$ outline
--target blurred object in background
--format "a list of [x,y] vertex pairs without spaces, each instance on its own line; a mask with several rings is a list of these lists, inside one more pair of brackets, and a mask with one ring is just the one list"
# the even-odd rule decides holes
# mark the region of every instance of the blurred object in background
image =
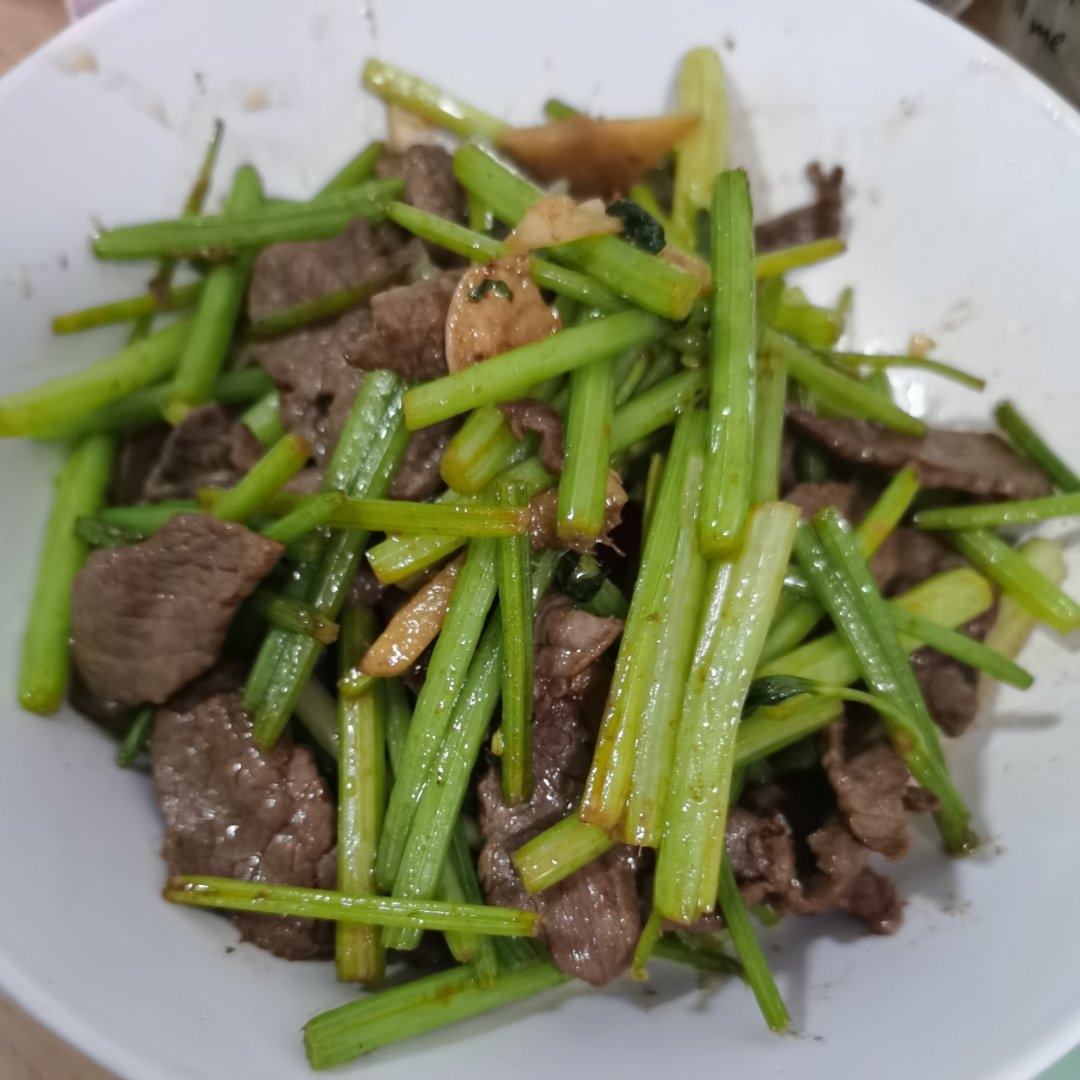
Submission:
[[927,0],[930,5],[951,16],[957,17],[973,5],[974,0]]
[[1005,0],[1001,7],[998,37],[1001,45],[1026,66],[1074,101],[1080,101],[1080,2],[1076,0]]
[[102,6],[108,0],[65,0],[65,6],[71,19],[77,19],[82,17]]

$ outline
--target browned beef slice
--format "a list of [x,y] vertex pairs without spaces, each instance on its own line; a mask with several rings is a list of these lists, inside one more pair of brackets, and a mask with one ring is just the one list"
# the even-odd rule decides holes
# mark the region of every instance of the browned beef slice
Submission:
[[889,596],[899,595],[935,575],[964,565],[964,561],[955,550],[933,533],[901,525],[889,535],[870,561],[870,568],[883,594]]
[[522,399],[501,404],[500,408],[513,435],[520,440],[525,439],[530,432],[539,436],[538,456],[545,469],[556,475],[561,473],[563,465],[563,445],[564,429],[562,416],[545,401],[534,399]]
[[[729,817],[725,845],[742,894],[748,904],[769,903],[781,914],[819,915],[840,909],[860,919],[874,933],[891,933],[899,928],[902,916],[900,901],[893,884],[866,866],[870,850],[857,840],[840,817],[833,814],[798,842],[785,816],[777,812],[759,814],[737,807]],[[772,796],[763,792],[763,802],[772,802]],[[799,859],[799,847],[806,852],[806,860]]]
[[399,231],[390,226],[374,227],[366,219],[357,218],[339,235],[330,239],[311,242],[275,244],[263,249],[257,257],[247,297],[247,311],[251,321],[258,321],[276,312],[349,288],[380,285],[400,276],[412,260],[417,249],[407,243]]
[[[334,880],[335,809],[327,787],[309,751],[283,736],[271,751],[260,750],[253,740],[251,723],[237,692],[204,693],[195,688],[157,711],[151,745],[153,778],[166,829],[165,856],[170,874],[218,876],[277,884],[332,887]],[[307,959],[325,950],[328,927],[305,919],[239,913],[233,917],[243,938],[287,959]]]
[[238,525],[220,521],[205,515],[180,515],[142,544],[93,552],[74,581],[72,596],[72,649],[74,661],[90,692],[123,705],[160,704],[215,664],[235,610],[276,563],[284,547]]
[[147,480],[157,465],[166,442],[174,431],[167,423],[156,423],[136,430],[119,438],[114,459],[107,501],[112,505],[133,505],[144,500]]
[[445,327],[450,302],[460,274],[445,272],[433,278],[385,290],[371,299],[371,327],[354,349],[346,350],[345,357],[349,363],[364,370],[390,369],[409,380],[435,378],[446,374]]
[[836,507],[847,520],[852,520],[859,493],[854,484],[835,482],[811,483],[798,483],[783,495],[783,501],[797,506],[804,517],[810,518],[820,510],[829,507]]
[[[384,154],[376,166],[376,175],[382,178],[402,178],[405,185],[403,201],[425,212],[457,222],[463,222],[465,218],[465,202],[464,193],[454,178],[452,157],[443,147],[416,145],[401,154]],[[425,246],[434,260],[445,265],[456,260],[454,255],[438,245],[426,244]]]
[[526,841],[571,812],[580,799],[591,758],[591,748],[607,689],[608,673],[600,658],[622,631],[620,620],[598,618],[575,609],[565,597],[551,596],[542,603],[536,622],[534,704],[533,793],[529,802],[510,808],[503,803],[498,768],[489,769],[479,784],[480,824],[484,842],[477,865],[486,897],[491,904],[536,909],[543,919],[544,933],[555,963],[563,970],[598,986],[628,968],[641,927],[632,851],[620,846],[534,898],[527,895],[511,862],[511,854]]
[[844,170],[838,166],[826,173],[817,162],[808,165],[807,176],[815,190],[815,198],[812,203],[755,226],[755,248],[761,253],[841,235],[842,223]]
[[357,308],[330,322],[280,337],[261,347],[255,353],[256,359],[274,382],[279,392],[281,421],[289,432],[301,435],[309,441],[317,461],[324,464],[332,452],[363,379],[363,373],[350,365],[346,359],[370,329],[371,318],[366,308]]
[[262,454],[256,440],[243,425],[235,424],[224,409],[217,405],[208,405],[191,410],[173,430],[164,443],[160,455],[146,480],[142,496],[147,501],[193,498],[201,487],[231,487]]
[[946,489],[1002,499],[1026,499],[1048,494],[1051,488],[1047,476],[1036,466],[1020,457],[996,434],[948,430],[931,428],[924,437],[904,435],[868,420],[824,419],[796,405],[788,405],[788,416],[799,432],[819,442],[837,456],[851,463],[896,471],[910,464],[923,488]]
[[850,718],[831,724],[825,734],[826,746],[822,763],[836,796],[838,805],[853,835],[868,848],[893,860],[907,855],[911,840],[905,800],[909,774],[906,764],[893,748],[879,722]]
[[[912,654],[911,661],[930,714],[944,733],[954,737],[963,734],[977,718],[979,704],[977,692],[978,672],[970,666],[930,648],[922,648]],[[981,643],[997,616],[996,604],[962,628],[962,632]]]
[[456,420],[451,419],[418,430],[412,434],[401,462],[390,485],[389,498],[417,501],[424,501],[438,492],[442,486],[440,467],[442,454],[459,425]]
[[[580,551],[590,551],[594,543],[567,540],[557,535],[558,516],[557,511],[558,491],[554,486],[536,494],[530,501],[531,518],[530,527],[530,540],[533,550],[552,549],[568,549]],[[610,472],[605,499],[605,517],[598,542],[608,544],[611,533],[622,523],[622,511],[627,501],[627,496],[616,473]]]

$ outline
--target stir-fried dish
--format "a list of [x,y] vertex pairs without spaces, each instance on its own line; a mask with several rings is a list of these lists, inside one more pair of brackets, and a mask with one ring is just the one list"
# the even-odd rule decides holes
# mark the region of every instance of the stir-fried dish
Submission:
[[[43,387],[0,400],[0,434],[60,440],[65,448],[22,654],[20,703],[47,714],[67,700],[120,737],[119,764],[148,764],[164,824],[167,900],[227,911],[245,940],[293,961],[334,957],[337,979],[372,989],[306,1024],[307,1055],[318,1069],[578,978],[597,986],[665,961],[746,980],[771,1028],[789,1024],[759,942],[778,919],[840,912],[878,935],[900,929],[903,900],[880,864],[908,854],[915,817],[934,824],[944,851],[959,856],[978,843],[944,748],[971,725],[993,679],[1023,689],[1033,678],[1014,659],[1038,621],[1062,633],[1080,627],[1057,544],[998,530],[1080,512],[1080,482],[1009,402],[996,408],[997,431],[933,430],[894,401],[887,370],[906,365],[983,390],[982,381],[914,349],[862,355],[844,341],[850,294],[818,307],[783,275],[844,251],[843,170],[808,166],[810,203],[769,222],[753,222],[747,175],[725,163],[724,83],[717,54],[702,48],[684,58],[673,115],[609,121],[548,101],[544,123],[516,129],[387,64],[370,61],[363,81],[389,104],[388,143],[372,143],[306,203],[271,197],[250,165],[237,170],[220,214],[202,210],[223,132],[219,124],[180,218],[103,230],[93,242],[100,259],[156,261],[144,295],[55,319],[59,334],[126,322],[131,340],[118,354]],[[381,990],[389,966],[404,964],[413,975]]]

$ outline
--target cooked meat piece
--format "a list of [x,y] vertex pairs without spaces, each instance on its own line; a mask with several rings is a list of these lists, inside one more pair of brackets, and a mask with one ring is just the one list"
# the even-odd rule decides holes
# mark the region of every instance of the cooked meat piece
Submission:
[[1007,500],[1032,498],[1050,493],[1049,480],[1037,466],[1021,458],[996,434],[932,429],[923,437],[904,435],[878,424],[860,420],[824,419],[796,405],[788,405],[788,416],[799,432],[819,442],[837,456],[854,464],[896,471],[910,464],[923,488],[959,490],[975,496],[987,496]]
[[97,696],[89,690],[77,669],[72,672],[68,694],[69,702],[77,712],[98,724],[115,737],[119,739],[125,735],[131,723],[131,714],[129,708],[113,700]]
[[388,587],[383,585],[374,574],[367,562],[362,560],[351,583],[346,602],[350,606],[371,609],[378,607],[384,593]]
[[[557,534],[557,488],[553,487],[540,492],[532,498],[530,503],[531,513],[530,535],[532,548],[536,550],[549,549],[568,549],[580,551],[590,551],[594,545],[590,543],[583,544],[561,538]],[[628,500],[617,473],[609,472],[605,506],[605,518],[598,543],[610,544],[609,536],[622,522],[622,510]]]
[[[332,887],[336,877],[334,854],[336,823],[333,801],[308,749],[283,736],[271,751],[262,751],[254,742],[251,723],[238,692],[209,692],[196,687],[157,710],[151,744],[153,778],[166,829],[165,856],[170,874],[217,876],[286,885]],[[286,959],[307,959],[327,950],[331,925],[290,917],[238,914],[232,916],[243,938]]]
[[607,689],[609,673],[599,659],[621,633],[621,621],[599,618],[575,609],[565,597],[551,595],[542,602],[536,621],[534,703],[533,794],[529,802],[509,808],[503,803],[499,770],[491,767],[479,783],[480,825],[484,841],[477,866],[488,902],[540,911],[544,924],[544,933],[555,963],[563,970],[598,986],[628,968],[641,927],[632,850],[620,846],[534,898],[527,895],[511,862],[511,854],[527,840],[570,813],[581,797],[591,758],[591,749]]
[[861,845],[839,818],[833,818],[809,836],[807,842],[814,855],[818,870],[805,889],[801,903],[796,900],[789,909],[796,913],[821,914],[840,908],[861,920],[872,933],[890,934],[899,929],[902,919],[902,904],[893,884],[867,866],[868,849]]
[[619,619],[598,617],[575,607],[569,599],[560,595],[552,595],[544,600],[537,614],[535,632],[536,637],[534,675],[538,686],[542,683],[558,697],[582,696],[584,689],[576,680],[591,678],[591,669],[621,634],[622,623]]
[[838,805],[852,834],[866,847],[891,859],[899,859],[908,853],[911,839],[905,803],[909,774],[906,764],[892,746],[880,722],[849,717],[830,725],[825,734],[825,750],[821,763],[836,794]]
[[408,380],[434,378],[447,374],[445,350],[445,324],[450,303],[459,275],[453,272],[445,272],[434,278],[392,288],[377,294],[371,301],[371,328],[355,346],[345,353],[345,359],[354,366],[367,370],[389,368]]
[[500,408],[514,437],[522,441],[532,432],[540,438],[537,454],[544,468],[556,476],[562,472],[564,447],[563,443],[564,429],[562,416],[546,402],[536,399],[521,399],[516,401],[501,403]]
[[205,487],[230,487],[250,468],[254,438],[243,425],[235,424],[220,405],[208,405],[191,410],[179,425],[174,428],[162,447],[161,454],[146,480],[142,497],[147,501],[194,498],[198,490]]
[[[403,178],[405,185],[403,201],[416,208],[443,218],[460,223],[465,221],[465,197],[453,174],[453,159],[445,149],[439,146],[415,145],[401,154],[383,154],[376,166],[376,175],[380,178]],[[456,261],[456,256],[436,244],[424,244],[433,260],[444,266]]]
[[965,565],[962,557],[936,534],[902,525],[889,535],[870,561],[870,568],[882,593],[887,596],[899,595],[935,575]]
[[235,610],[274,566],[284,547],[236,524],[223,522],[205,515],[180,515],[142,544],[93,552],[75,579],[72,592],[72,650],[74,663],[92,694],[129,706],[145,703],[159,704],[215,665]]
[[[979,706],[977,691],[979,673],[970,666],[930,648],[922,648],[911,654],[912,665],[931,715],[944,734],[955,737],[964,733],[976,720]],[[967,624],[961,631],[976,640],[982,642],[997,616],[996,605]]]
[[812,203],[755,226],[755,247],[758,252],[765,252],[839,236],[842,228],[844,170],[837,166],[827,173],[815,162],[807,166],[806,175],[815,188],[815,199]]
[[810,518],[820,510],[826,507],[836,507],[847,520],[851,521],[859,495],[858,490],[854,484],[831,482],[820,483],[798,483],[783,495],[783,501],[798,507],[804,517]]
[[348,363],[346,359],[370,330],[371,316],[366,308],[357,308],[343,314],[334,321],[279,337],[255,350],[255,358],[274,382],[279,392],[281,421],[286,429],[307,439],[318,462],[324,464],[333,450],[363,379],[363,373]]
[[262,249],[257,257],[247,297],[248,317],[255,322],[274,313],[345,289],[366,286],[378,287],[399,278],[415,258],[418,249],[407,241],[400,231],[391,226],[374,227],[365,218],[357,218],[338,236],[321,241],[277,244]]
[[794,847],[790,829],[782,815],[760,816],[740,807],[731,809],[727,822],[725,841],[727,854],[745,902],[750,905],[762,904],[777,895],[783,895],[797,885],[797,876]]
[[137,430],[119,440],[115,454],[108,496],[109,505],[132,505],[144,500],[147,481],[161,457],[163,449],[173,430],[167,423],[156,423]]
[[442,455],[459,425],[456,419],[451,419],[418,430],[412,434],[401,462],[390,485],[389,498],[417,501],[427,500],[443,487],[439,469]]

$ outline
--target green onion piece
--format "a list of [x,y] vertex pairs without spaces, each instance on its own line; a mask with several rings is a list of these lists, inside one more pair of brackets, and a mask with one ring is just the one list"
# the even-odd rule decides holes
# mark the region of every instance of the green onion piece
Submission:
[[239,422],[245,425],[258,441],[265,446],[273,445],[286,434],[281,418],[279,396],[276,389],[271,389],[239,416]]
[[564,443],[565,453],[563,470],[558,483],[557,536],[578,545],[594,542],[599,536],[604,524],[610,453],[612,410],[612,359],[604,359],[577,369],[570,375],[570,398],[566,422]]
[[[234,261],[216,267],[210,271],[191,323],[191,330],[174,377],[171,392],[165,408],[166,419],[174,425],[179,423],[190,409],[207,402],[225,359],[241,309],[254,262],[254,254],[247,253]],[[226,208],[226,217],[257,210],[263,196],[258,174],[249,166],[242,166],[237,172]]]
[[310,679],[298,696],[294,711],[296,716],[318,745],[329,755],[336,760],[340,750],[338,716],[337,704],[333,696],[317,679]]
[[643,927],[633,954],[631,969],[629,973],[631,978],[637,981],[644,981],[648,980],[647,964],[661,936],[663,927],[663,920],[658,911],[654,910],[649,916]]
[[[38,438],[67,439],[86,434],[109,432],[124,428],[161,421],[170,390],[169,384],[160,384],[136,390],[124,397],[83,415],[73,421],[36,433]],[[224,373],[215,383],[211,399],[223,405],[244,404],[272,390],[273,384],[260,368],[250,367]]]
[[[502,715],[501,726],[504,747],[501,762],[504,799],[510,805],[529,800],[532,790],[531,764],[533,689],[533,608],[531,595],[530,542],[527,533],[499,540],[497,545],[499,606],[503,640],[502,657]],[[528,508],[528,490],[521,484],[503,484],[496,487],[497,497],[501,504],[511,507]]]
[[[386,779],[386,747],[385,732],[377,695],[352,700],[341,697],[338,703],[339,740],[338,767],[338,888],[348,895],[373,895],[375,891],[374,863],[385,803]],[[380,931],[374,927],[353,927],[337,924],[335,954],[337,976],[341,981],[374,984],[382,980],[385,970],[385,952]],[[339,669],[343,673],[353,669],[376,636],[372,612],[348,606],[343,613]]]
[[[1035,628],[1037,620],[1009,594],[1004,594],[1000,597],[996,619],[984,638],[984,645],[998,654],[1011,658],[1018,656]],[[1019,547],[1018,552],[1034,569],[1056,586],[1060,586],[1067,574],[1061,544],[1042,538],[1033,538]],[[986,696],[989,688],[984,681],[980,680],[979,693],[981,698]]]
[[884,602],[842,517],[831,507],[814,516],[818,536],[808,525],[800,528],[795,547],[799,565],[818,593],[820,599],[856,655],[863,678],[873,691],[895,706],[898,715],[882,714],[886,727],[917,782],[938,796],[941,806],[936,819],[949,851],[968,852],[974,843],[969,814],[946,769],[938,733]]
[[388,180],[371,182],[309,203],[264,207],[252,212],[176,219],[105,230],[94,240],[94,251],[101,259],[126,259],[199,257],[218,261],[235,253],[278,243],[324,239],[338,234],[356,217],[366,217],[374,221],[382,220],[387,203],[402,192],[402,181]]
[[165,294],[147,293],[137,297],[95,306],[55,317],[51,325],[54,334],[67,335],[106,325],[128,322],[148,316],[185,310],[196,304],[203,290],[203,281],[197,281],[184,285],[170,288]]
[[995,408],[995,418],[1013,445],[1043,469],[1057,488],[1066,493],[1080,493],[1080,478],[1047,444],[1011,402],[1004,401]]
[[633,758],[633,771],[622,828],[625,842],[656,848],[663,832],[681,706],[693,663],[699,616],[706,585],[706,559],[698,544],[701,479],[706,467],[704,442],[692,449],[682,479],[679,501],[674,510],[677,534],[663,589],[664,602],[652,629],[656,638],[646,694],[638,709],[640,714]]
[[[182,212],[183,216],[190,217],[197,215],[201,212],[212,181],[224,133],[224,123],[218,118],[214,123],[211,136],[195,181],[185,201]],[[171,283],[178,261],[164,257],[159,263],[156,273],[149,283],[149,294],[162,295]],[[137,318],[131,330],[129,341],[133,342],[144,339],[151,331],[154,319],[153,313],[147,313]]]
[[941,508],[922,511],[914,516],[914,524],[920,528],[934,530],[958,530],[995,528],[1004,526],[1032,524],[1059,517],[1080,515],[1080,493],[1056,495],[1026,500]]
[[725,170],[727,133],[727,107],[724,71],[718,54],[711,48],[701,47],[687,53],[680,66],[676,92],[679,112],[698,116],[698,126],[678,147],[675,158],[675,172],[670,237],[672,243],[688,251],[695,251],[698,246],[698,219],[700,214],[709,211],[716,177]]
[[649,533],[645,539],[642,563],[636,582],[580,812],[583,821],[611,831],[622,819],[630,792],[642,706],[648,694],[657,639],[657,625],[670,598],[666,593],[669,569],[677,547],[680,528],[679,514],[684,504],[685,477],[692,458],[703,450],[705,415],[693,409],[678,418]]
[[352,189],[370,179],[374,174],[375,168],[385,149],[384,143],[374,140],[341,168],[319,191],[317,197],[324,197]]
[[854,369],[867,368],[874,372],[883,372],[890,368],[911,368],[931,372],[974,390],[981,391],[986,388],[986,381],[943,362],[925,357],[906,355],[874,355],[835,351],[829,354],[835,362]]
[[495,936],[534,936],[538,928],[537,913],[499,907],[414,900],[402,901],[392,897],[350,895],[339,891],[304,888],[205,876],[170,877],[163,894],[168,901],[192,906],[306,918],[327,919],[348,924],[424,930],[458,929]]
[[424,686],[417,700],[401,770],[397,773],[388,808],[377,861],[377,881],[382,892],[390,890],[397,879],[420,796],[434,778],[437,759],[456,703],[477,648],[478,641],[496,592],[495,544],[493,540],[477,540],[472,542],[457,580],[441,634],[436,642]]
[[725,827],[737,730],[750,681],[782,587],[798,519],[798,509],[783,503],[768,503],[754,509],[748,518],[746,535],[737,558],[732,563],[716,562],[710,568],[698,638],[679,723],[664,833],[658,855],[653,904],[664,916],[689,924],[714,907],[725,840]]
[[249,601],[252,608],[273,625],[311,637],[322,644],[327,645],[336,642],[340,633],[338,624],[322,615],[309,605],[297,599],[267,590],[258,590]]
[[[919,491],[919,484],[913,469],[906,467],[894,475],[890,482],[855,530],[860,553],[868,561],[895,529],[911,505]],[[797,599],[783,610],[771,627],[762,656],[765,661],[788,652],[802,642],[824,615],[824,610],[818,601],[812,597]]]
[[248,339],[261,340],[286,334],[329,319],[368,301],[378,291],[387,287],[388,280],[370,284],[339,290],[275,312],[252,325],[247,332]]
[[213,506],[212,515],[223,521],[245,522],[267,506],[284,485],[302,469],[311,456],[311,447],[306,439],[298,435],[285,435],[267,452],[233,488],[223,491]]
[[949,540],[975,567],[1004,591],[1012,596],[1031,613],[1060,633],[1069,633],[1080,627],[1080,605],[1044,576],[1003,540],[991,531],[979,529],[950,533]]
[[415,236],[476,262],[488,262],[508,254],[509,250],[503,242],[454,222],[395,200],[387,206],[386,215],[388,219]]
[[[474,502],[414,503],[400,500],[347,498],[340,501],[325,520],[330,527],[375,532],[398,533],[411,536],[446,536],[490,538],[517,535],[527,532],[530,518],[527,508],[513,508]],[[293,514],[322,499],[321,495],[310,496],[273,493],[264,505],[273,513]],[[199,492],[200,500],[216,510],[230,493],[217,489],[204,489]]]
[[[515,437],[500,409],[493,405],[485,405],[471,413],[444,450],[440,463],[440,474],[449,487],[461,494],[476,494],[488,485],[505,468],[534,454],[538,441],[534,435],[521,441]],[[526,396],[551,403],[562,396],[563,380],[554,379],[532,388]]]
[[611,313],[626,309],[626,304],[617,292],[586,274],[534,256],[530,260],[530,270],[534,281],[539,287],[550,290],[565,299],[574,301],[590,309]]
[[749,507],[754,423],[755,311],[752,215],[747,174],[737,170],[720,175],[716,181],[712,207],[712,273],[714,284],[711,331],[712,349],[710,381],[708,455],[703,481],[699,539],[706,554],[719,555],[731,550],[738,543]]
[[[475,869],[461,819],[455,823],[437,891],[437,898],[453,902],[483,903]],[[375,690],[383,716],[391,771],[396,774],[402,769],[412,712],[404,687],[398,679],[380,679]],[[444,936],[451,953],[460,963],[475,959],[478,972],[489,978],[497,966],[493,939],[459,931],[447,931]]]
[[391,1043],[432,1031],[515,1002],[552,988],[566,981],[567,977],[549,963],[535,963],[499,975],[493,982],[481,982],[472,966],[458,967],[353,1001],[315,1017],[305,1026],[305,1044],[310,1065],[317,1070],[330,1069]]
[[771,330],[766,330],[764,340],[766,345],[777,350],[786,363],[789,375],[809,390],[825,405],[843,414],[873,420],[908,435],[921,436],[926,433],[926,425],[881,397],[866,385],[830,368],[809,351],[790,338]]
[[679,415],[703,400],[707,391],[707,377],[704,371],[687,371],[676,375],[640,393],[615,411],[612,419],[611,448],[613,454],[624,452],[653,433],[673,423]]
[[[618,294],[647,311],[674,320],[684,319],[701,290],[697,278],[612,236],[589,237],[555,247],[549,253],[555,262],[564,262],[573,269],[585,272]],[[496,217],[510,225],[515,225],[541,194],[538,188],[511,172],[478,146],[465,145],[455,153],[455,176],[467,191],[484,199],[491,207]]]
[[772,329],[795,340],[804,346],[828,349],[835,345],[840,335],[840,326],[832,310],[816,307],[808,303],[799,290],[786,289],[779,298],[768,324]]
[[285,515],[265,526],[261,531],[265,537],[286,544],[291,544],[320,526],[325,525],[330,517],[345,503],[346,498],[342,492],[333,491],[319,494],[306,499],[304,503]]
[[96,518],[102,524],[130,530],[139,534],[143,537],[151,535],[157,531],[173,518],[181,514],[198,513],[199,509],[196,503],[190,500],[166,500],[141,506],[121,507],[104,507],[98,511]]
[[898,631],[918,640],[923,644],[987,674],[1000,681],[1020,689],[1027,689],[1034,681],[1032,675],[1009,658],[964,634],[939,625],[921,616],[894,607],[890,613]]
[[758,255],[755,261],[755,275],[758,280],[780,277],[796,269],[816,264],[843,254],[846,250],[846,244],[838,238],[825,238]]
[[116,761],[119,768],[131,768],[147,747],[152,733],[156,712],[155,708],[145,708],[137,711],[134,716],[117,752]]
[[550,98],[545,101],[543,108],[544,115],[550,120],[555,121],[569,119],[582,115],[580,110],[557,98]]
[[591,321],[584,325],[574,327],[410,389],[405,396],[406,422],[410,430],[425,427],[482,405],[520,397],[535,383],[589,364],[599,362],[656,339],[663,331],[663,322],[644,312],[628,311]]
[[135,530],[101,521],[97,518],[84,516],[77,519],[75,523],[75,532],[77,537],[90,548],[99,549],[129,546],[145,539],[144,534]]
[[23,640],[18,683],[18,699],[23,708],[41,714],[53,713],[64,703],[69,677],[69,643],[72,584],[86,557],[86,543],[76,534],[75,523],[79,518],[95,514],[102,505],[111,475],[114,443],[106,435],[85,437],[70,450],[57,480],[52,508],[45,529],[38,572]]
[[512,860],[525,888],[531,895],[543,891],[608,851],[616,843],[605,829],[582,822],[575,812],[525,843],[513,853]]
[[719,904],[741,963],[744,975],[753,992],[763,1016],[771,1030],[778,1032],[785,1030],[790,1024],[790,1018],[754,932],[748,912],[740,894],[729,860],[725,857],[722,863],[719,880]]
[[[407,442],[401,422],[401,381],[392,372],[379,371],[366,374],[324,477],[324,492],[342,490],[353,496],[384,495]],[[322,647],[310,637],[273,630],[267,637],[256,660],[245,691],[245,705],[254,712],[254,736],[260,747],[273,746],[287,722],[296,700],[314,669]],[[331,530],[320,560],[297,567],[295,585],[300,597],[329,619],[337,619],[368,536],[363,530]]]
[[444,128],[461,138],[479,138],[493,143],[497,142],[505,126],[502,121],[450,95],[440,88],[385,62],[370,58],[365,65],[363,73],[363,85],[386,102],[399,106],[419,116],[428,122]]
[[787,390],[787,373],[782,358],[768,348],[760,350],[756,356],[754,423],[752,437],[752,470],[750,480],[750,501],[756,504],[779,499],[782,441]]
[[143,340],[127,346],[111,357],[31,390],[0,398],[0,437],[48,435],[57,429],[73,424],[101,407],[172,375],[190,332],[190,322],[179,322],[155,333]]
[[696,939],[699,935],[677,933],[662,935],[652,948],[652,953],[655,957],[688,966],[707,973],[727,976],[740,977],[744,975],[742,965],[735,959],[718,950],[703,947]]

